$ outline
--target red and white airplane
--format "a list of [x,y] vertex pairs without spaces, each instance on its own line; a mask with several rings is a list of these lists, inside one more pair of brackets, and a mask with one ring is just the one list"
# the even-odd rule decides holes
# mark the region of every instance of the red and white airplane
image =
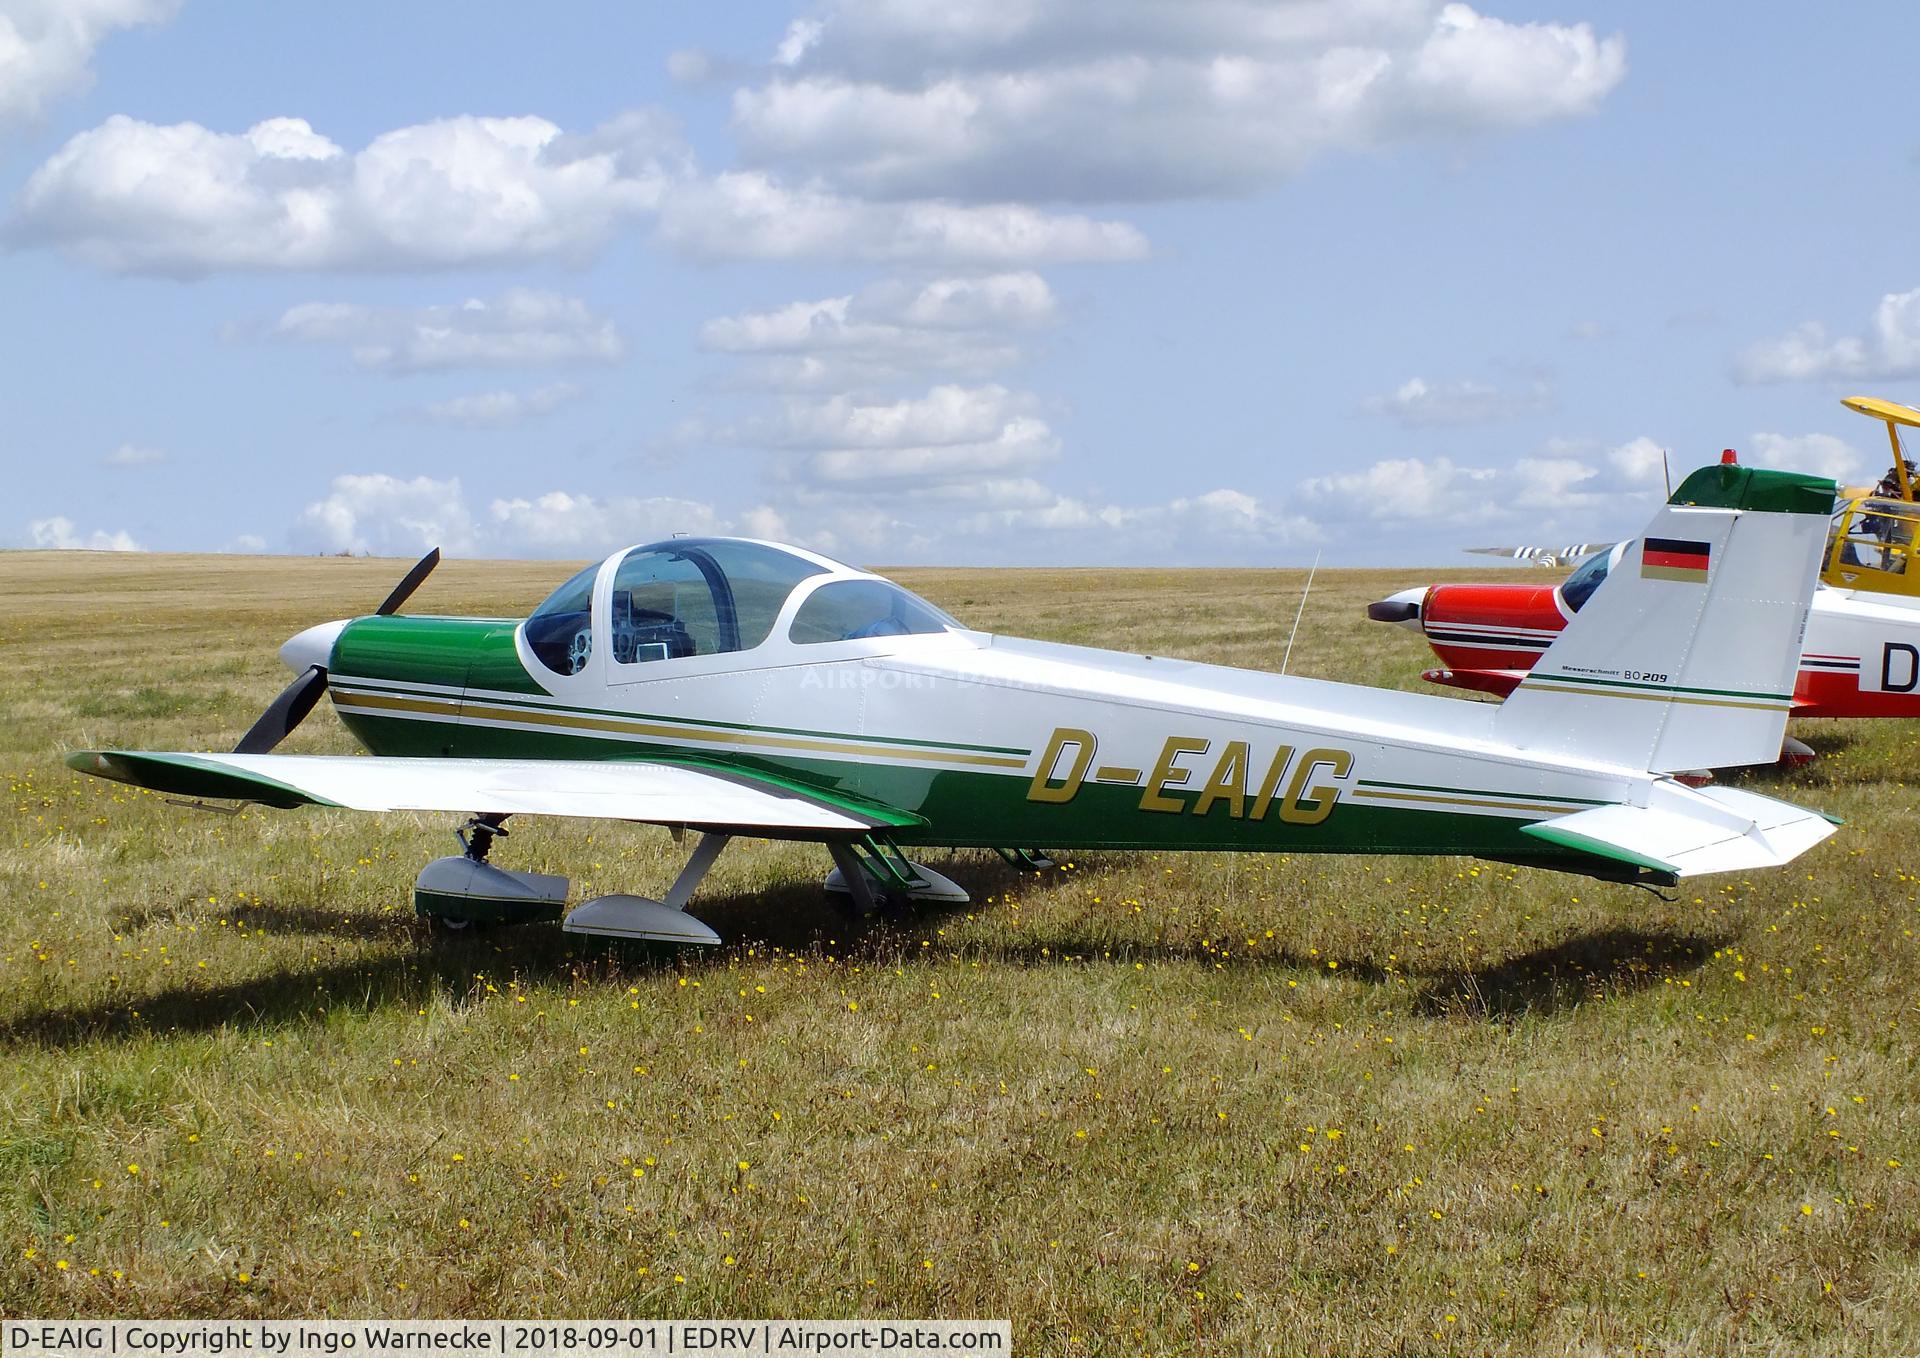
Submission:
[[[1895,453],[1894,468],[1878,490],[1843,494],[1836,504],[1817,589],[1810,608],[1793,699],[1792,715],[1807,717],[1920,717],[1920,508],[1899,441],[1898,426],[1920,427],[1920,410],[1872,398],[1852,397],[1845,404],[1886,423]],[[1431,683],[1504,697],[1525,681],[1536,660],[1628,554],[1632,542],[1599,547],[1560,583],[1446,584],[1404,590],[1368,606],[1369,619],[1405,626],[1424,635],[1443,665],[1422,674]],[[1686,572],[1702,565],[1687,559],[1688,544],[1647,539],[1637,569]],[[1781,757],[1793,763],[1812,757],[1809,748],[1789,739]]]

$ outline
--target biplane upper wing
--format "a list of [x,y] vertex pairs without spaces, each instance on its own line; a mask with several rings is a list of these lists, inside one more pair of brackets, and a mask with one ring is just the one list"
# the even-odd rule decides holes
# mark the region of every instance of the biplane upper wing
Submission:
[[1557,546],[1535,545],[1476,547],[1463,549],[1469,553],[1526,561],[1543,567],[1556,568],[1573,566],[1588,557],[1611,548],[1615,544],[1611,542],[1566,544]]
[[399,810],[592,817],[799,838],[851,836],[926,824],[923,817],[874,802],[837,795],[768,775],[691,763],[652,761],[590,761],[88,751],[71,755],[67,762],[76,770],[183,797],[246,801],[284,808],[307,804],[371,811]]

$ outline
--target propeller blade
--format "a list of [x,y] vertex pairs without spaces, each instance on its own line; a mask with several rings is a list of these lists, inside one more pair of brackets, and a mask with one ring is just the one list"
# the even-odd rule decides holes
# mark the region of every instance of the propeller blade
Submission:
[[442,557],[437,547],[430,551],[414,565],[373,613],[379,616],[394,614],[417,589],[437,565]]
[[327,687],[327,671],[315,664],[307,669],[282,691],[235,746],[233,752],[243,754],[263,754],[271,751],[294,730],[311,711]]
[[[234,754],[263,754],[271,751],[296,729],[312,710],[329,685],[325,665],[316,663],[308,666],[279,694],[234,747]],[[374,612],[380,617],[396,612],[419,587],[441,560],[440,549],[434,548],[412,567]],[[290,643],[298,655],[298,643],[318,633],[325,633],[327,646],[342,624],[330,624],[307,631]]]

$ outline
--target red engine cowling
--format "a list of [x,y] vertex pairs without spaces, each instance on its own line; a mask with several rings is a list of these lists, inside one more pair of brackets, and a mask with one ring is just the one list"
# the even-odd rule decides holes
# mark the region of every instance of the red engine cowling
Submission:
[[1568,621],[1553,585],[1460,584],[1432,586],[1422,601],[1418,620],[1420,629],[1446,668],[1427,671],[1424,676],[1430,682],[1503,696],[1514,689]]

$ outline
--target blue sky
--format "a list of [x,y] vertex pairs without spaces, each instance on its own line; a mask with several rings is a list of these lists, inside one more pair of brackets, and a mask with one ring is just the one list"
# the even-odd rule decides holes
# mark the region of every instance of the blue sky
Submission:
[[0,444],[12,493],[0,502],[0,545],[219,550],[583,557],[678,530],[786,537],[862,562],[1441,563],[1482,542],[1602,539],[1633,530],[1658,493],[1661,448],[1684,470],[1733,445],[1749,460],[1871,478],[1885,465],[1881,430],[1837,405],[1851,391],[1920,399],[1920,264],[1912,260],[1920,139],[1882,52],[1908,50],[1920,21],[1911,6],[1799,7],[1378,0],[1116,0],[1096,6],[997,0],[950,8],[871,0],[681,6],[247,6],[198,0],[0,0]]

